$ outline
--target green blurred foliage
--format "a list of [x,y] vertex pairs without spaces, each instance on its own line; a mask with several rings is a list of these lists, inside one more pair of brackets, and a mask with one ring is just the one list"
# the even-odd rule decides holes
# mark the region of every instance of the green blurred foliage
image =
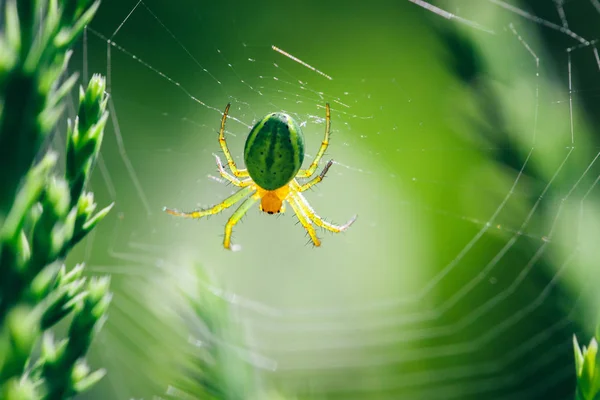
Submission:
[[[68,150],[65,166],[57,167],[58,154],[45,146],[63,113],[66,98],[76,83],[77,75],[66,73],[72,47],[93,16],[100,3],[88,0],[18,2],[13,0],[1,3],[0,66],[0,168],[2,175],[0,182],[0,398],[8,400],[49,400],[69,398],[87,390],[104,376],[104,370],[91,371],[85,359],[93,338],[101,327],[110,301],[109,277],[83,279],[81,263],[68,271],[63,263],[66,256],[109,212],[111,205],[95,213],[97,205],[86,188],[95,161],[98,155],[107,118],[105,80],[96,74],[79,89],[79,108],[75,120],[68,120],[68,128],[62,146]],[[61,320],[69,325],[66,338],[54,343],[54,328]],[[43,334],[43,344],[38,345]]]

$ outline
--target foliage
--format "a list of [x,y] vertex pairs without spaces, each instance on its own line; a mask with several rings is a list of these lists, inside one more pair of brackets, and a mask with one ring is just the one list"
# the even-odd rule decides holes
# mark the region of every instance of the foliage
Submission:
[[[0,38],[0,178],[0,399],[63,399],[87,389],[104,375],[102,369],[91,373],[84,360],[93,337],[101,326],[110,300],[109,279],[105,277],[87,279],[83,277],[83,264],[68,270],[63,262],[70,250],[94,228],[110,210],[109,206],[96,213],[93,193],[84,190],[100,148],[108,114],[106,110],[107,98],[104,79],[97,75],[92,78],[86,90],[80,88],[78,116],[75,121],[69,121],[66,142],[66,164],[64,168],[57,168],[58,155],[43,145],[55,129],[63,111],[65,98],[78,80],[76,75],[65,76],[71,47],[95,14],[100,1],[82,0],[40,0],[25,2],[11,0],[6,3],[1,24],[4,29]],[[67,338],[55,343],[50,329],[71,314]],[[34,347],[43,334],[41,353],[35,360],[33,355]]]
[[223,298],[224,294],[214,278],[210,277],[202,267],[195,267],[195,283],[191,292],[184,295],[190,312],[186,319],[193,321],[193,336],[190,342],[185,364],[176,381],[168,389],[162,399],[175,400],[207,399],[212,400],[282,400],[295,398],[265,384],[260,384],[257,365],[268,369],[273,368],[274,361],[268,359],[245,346],[240,327],[233,321],[231,309],[228,302]]
[[202,327],[190,342],[191,349],[189,353],[188,361],[177,382],[170,386],[164,397],[170,400],[181,399],[210,399],[229,400],[247,398],[248,393],[254,392],[251,366],[241,355],[244,350],[239,347],[240,338],[235,334],[239,330],[232,326],[227,302],[209,289],[215,285],[201,268],[196,268],[197,283],[194,291],[186,296],[191,313],[191,318],[197,320]]
[[600,387],[600,359],[598,356],[598,331],[596,337],[592,338],[589,345],[580,348],[576,336],[573,336],[577,385],[576,386],[576,400],[593,400],[599,397]]

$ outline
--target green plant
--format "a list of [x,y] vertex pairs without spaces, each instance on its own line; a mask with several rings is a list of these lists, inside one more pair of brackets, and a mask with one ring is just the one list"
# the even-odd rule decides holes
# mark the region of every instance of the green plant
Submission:
[[[65,76],[71,47],[95,14],[100,1],[84,0],[48,0],[22,1],[8,0],[2,15],[0,43],[0,371],[0,399],[63,399],[85,390],[102,377],[102,370],[91,373],[84,360],[94,334],[101,326],[110,300],[109,279],[105,277],[88,279],[83,277],[83,264],[68,271],[63,262],[70,250],[106,216],[112,205],[94,214],[96,206],[92,193],[84,190],[100,148],[107,118],[105,80],[96,74],[86,89],[80,88],[78,119],[68,122],[65,168],[57,168],[58,155],[43,146],[62,115],[64,100],[77,81],[77,75]],[[50,329],[68,315],[72,315],[67,338],[55,343]],[[34,346],[43,334],[43,340],[40,357],[33,358]]]
[[576,389],[576,400],[593,400],[597,398],[600,391],[600,359],[598,356],[598,341],[597,343],[598,331],[595,337],[590,340],[590,344],[581,348],[574,334],[573,341],[575,357],[576,375],[577,382]]
[[188,354],[188,358],[178,379],[169,388],[164,398],[171,400],[180,399],[216,399],[223,400],[244,399],[256,390],[252,380],[253,370],[250,364],[239,355],[244,351],[236,346],[240,342],[240,338],[236,335],[237,329],[233,329],[227,302],[209,289],[214,283],[201,267],[194,267],[195,281],[194,290],[189,293],[185,293],[190,320],[196,319],[198,323],[190,326],[204,326],[200,331],[195,330]]
[[179,376],[169,387],[167,391],[161,398],[167,400],[191,400],[196,399],[219,400],[290,400],[296,397],[290,397],[281,390],[271,387],[271,383],[261,382],[257,365],[261,365],[265,368],[274,368],[274,362],[246,348],[239,327],[232,319],[232,311],[229,304],[215,288],[219,287],[215,279],[209,276],[202,267],[197,266],[193,268],[194,283],[190,292],[183,292],[188,308],[185,319],[193,322],[189,324],[192,332],[185,363]]

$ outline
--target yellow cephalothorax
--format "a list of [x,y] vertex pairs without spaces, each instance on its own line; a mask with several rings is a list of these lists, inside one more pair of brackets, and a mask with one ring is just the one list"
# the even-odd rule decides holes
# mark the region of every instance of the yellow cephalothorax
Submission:
[[326,103],[326,122],[325,137],[315,158],[308,169],[302,170],[301,166],[304,159],[304,138],[299,124],[289,115],[282,113],[271,113],[256,123],[247,138],[244,151],[244,159],[247,169],[238,169],[228,149],[224,135],[224,129],[230,105],[228,104],[223,114],[219,135],[219,142],[232,174],[225,170],[219,157],[215,155],[217,165],[221,176],[241,189],[222,202],[210,208],[189,212],[183,212],[167,208],[163,210],[172,215],[190,218],[197,218],[218,213],[240,201],[244,200],[225,225],[224,248],[231,249],[231,235],[233,227],[256,202],[260,200],[260,210],[269,214],[277,214],[285,211],[284,206],[285,202],[289,203],[299,220],[308,233],[315,246],[320,246],[321,242],[317,236],[314,225],[335,232],[345,231],[356,219],[356,215],[344,225],[338,226],[325,221],[316,214],[302,193],[322,180],[334,161],[329,161],[318,176],[303,184],[298,183],[297,178],[309,178],[314,174],[323,155],[329,144],[330,120],[330,106]]
[[283,203],[287,198],[291,189],[287,185],[275,190],[267,190],[257,187],[257,192],[261,198],[260,210],[270,214],[280,213],[283,207]]

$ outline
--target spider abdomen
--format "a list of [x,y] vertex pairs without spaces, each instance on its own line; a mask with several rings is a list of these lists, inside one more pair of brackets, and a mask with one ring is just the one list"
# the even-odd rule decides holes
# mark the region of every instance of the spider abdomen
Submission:
[[266,190],[274,190],[282,187],[293,179],[301,167],[304,157],[304,138],[300,127],[292,117],[283,113],[271,113],[255,124],[247,138],[244,151],[244,160],[250,176],[257,185]]

